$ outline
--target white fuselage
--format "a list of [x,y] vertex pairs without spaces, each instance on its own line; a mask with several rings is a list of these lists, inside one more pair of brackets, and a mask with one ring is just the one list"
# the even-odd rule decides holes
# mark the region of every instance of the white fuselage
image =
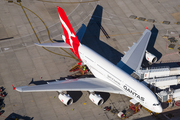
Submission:
[[146,86],[135,79],[115,65],[104,58],[103,57],[84,45],[80,45],[79,48],[79,54],[82,60],[88,67],[94,75],[94,76],[107,82],[121,89],[127,96],[135,99],[135,100],[139,102],[145,107],[154,112],[160,113],[161,111],[162,113],[162,108],[157,98],[152,91],[147,88]]

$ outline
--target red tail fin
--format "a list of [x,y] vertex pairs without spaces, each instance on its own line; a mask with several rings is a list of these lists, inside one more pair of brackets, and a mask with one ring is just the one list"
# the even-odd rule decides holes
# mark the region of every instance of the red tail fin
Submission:
[[72,52],[77,56],[79,60],[81,60],[79,56],[78,49],[78,48],[80,44],[80,43],[70,23],[63,9],[58,6],[57,5],[57,9],[59,14],[60,21],[64,32],[65,38],[65,42],[74,48],[71,48]]

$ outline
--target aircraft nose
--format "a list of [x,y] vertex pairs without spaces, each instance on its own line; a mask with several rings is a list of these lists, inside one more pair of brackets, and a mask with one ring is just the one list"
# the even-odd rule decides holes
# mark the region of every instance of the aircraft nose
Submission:
[[162,106],[159,106],[156,111],[156,113],[161,113],[163,111]]

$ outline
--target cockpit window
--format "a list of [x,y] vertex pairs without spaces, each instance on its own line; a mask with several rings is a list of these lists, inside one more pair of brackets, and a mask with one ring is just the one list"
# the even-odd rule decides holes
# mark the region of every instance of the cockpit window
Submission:
[[153,104],[153,106],[159,106],[161,104],[159,103],[157,104]]

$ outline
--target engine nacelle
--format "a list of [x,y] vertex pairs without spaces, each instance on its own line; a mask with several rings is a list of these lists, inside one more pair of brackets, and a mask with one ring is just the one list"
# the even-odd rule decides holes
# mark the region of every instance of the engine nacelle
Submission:
[[146,50],[146,55],[145,56],[147,61],[149,61],[151,63],[155,63],[157,61],[157,57],[156,56],[152,54],[147,51]]
[[69,95],[65,94],[59,94],[58,98],[60,98],[58,99],[66,105],[71,105],[73,102],[73,100]]
[[99,95],[92,93],[90,93],[89,98],[91,101],[97,105],[102,105],[104,103],[104,99]]

